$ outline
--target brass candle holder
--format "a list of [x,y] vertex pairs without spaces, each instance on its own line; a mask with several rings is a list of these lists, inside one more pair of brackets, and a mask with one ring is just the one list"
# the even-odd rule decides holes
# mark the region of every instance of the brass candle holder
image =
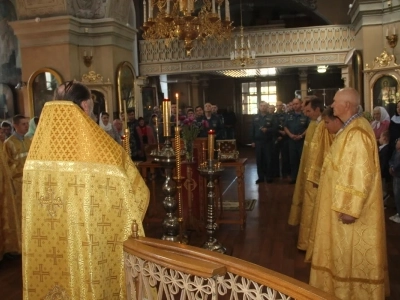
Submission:
[[386,37],[388,44],[392,49],[396,47],[398,40],[398,35],[396,34],[390,34],[392,35],[387,35]]
[[177,183],[177,188],[178,208],[178,212],[179,234],[179,242],[184,244],[188,244],[188,240],[184,233],[185,232],[183,216],[182,193],[182,183],[184,179],[181,175],[181,168],[182,156],[185,153],[182,153],[180,135],[180,127],[176,125],[175,130],[175,144],[176,166],[176,175],[175,179]]
[[[214,151],[209,142],[208,149],[208,160],[204,156],[204,161],[200,164],[198,169],[201,176],[205,177],[207,181],[207,219],[206,230],[207,236],[206,241],[203,245],[204,249],[221,253],[225,253],[226,249],[214,236],[216,230],[218,226],[215,222],[216,217],[215,216],[214,206],[215,196],[215,180],[219,178],[223,170],[221,163],[217,160],[213,159],[214,155]],[[211,145],[214,145],[213,141],[215,137],[215,132],[209,132],[209,141],[212,140]],[[203,143],[203,153],[205,153],[205,148]],[[210,134],[212,135],[210,139]]]
[[89,55],[86,49],[83,54],[83,58],[84,64],[88,69],[92,64],[93,56],[93,51],[91,51]]
[[179,221],[176,215],[176,211],[178,207],[178,203],[175,198],[177,187],[175,180],[173,180],[172,176],[172,172],[176,164],[176,159],[175,152],[171,144],[171,136],[165,136],[165,142],[163,148],[160,150],[156,149],[152,151],[150,155],[154,158],[154,161],[159,163],[161,167],[163,167],[165,171],[165,180],[162,187],[162,191],[165,196],[163,203],[166,215],[163,221],[162,225],[164,229],[164,233],[161,239],[175,242],[179,242]]

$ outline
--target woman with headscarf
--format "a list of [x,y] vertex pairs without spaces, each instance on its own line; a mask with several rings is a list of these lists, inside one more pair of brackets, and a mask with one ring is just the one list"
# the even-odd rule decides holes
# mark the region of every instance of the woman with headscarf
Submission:
[[33,117],[29,122],[29,127],[28,131],[25,135],[25,137],[28,137],[32,139],[36,130],[37,125],[39,121],[39,117]]
[[371,123],[372,128],[375,134],[376,139],[379,140],[381,133],[387,130],[388,130],[390,122],[390,117],[388,113],[384,107],[380,106],[376,106],[373,111],[373,120]]
[[106,112],[101,112],[100,114],[99,123],[100,127],[110,135],[116,142],[120,144],[121,142],[121,138],[117,131],[113,126],[109,119],[109,114]]

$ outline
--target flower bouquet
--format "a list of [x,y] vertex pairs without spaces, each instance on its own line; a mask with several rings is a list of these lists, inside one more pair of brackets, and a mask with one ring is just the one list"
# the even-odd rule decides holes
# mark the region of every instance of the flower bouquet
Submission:
[[206,120],[200,121],[202,122],[197,122],[195,118],[191,117],[187,117],[189,118],[184,118],[182,122],[181,123],[181,135],[184,142],[186,154],[186,161],[191,162],[193,161],[193,147],[194,141],[197,137],[202,129],[203,128],[208,128],[208,123]]

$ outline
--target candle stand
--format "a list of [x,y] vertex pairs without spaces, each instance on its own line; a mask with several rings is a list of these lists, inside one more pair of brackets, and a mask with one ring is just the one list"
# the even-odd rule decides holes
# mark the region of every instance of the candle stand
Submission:
[[214,236],[214,234],[217,228],[217,224],[215,222],[214,202],[215,198],[215,179],[219,178],[221,174],[224,169],[221,167],[221,163],[213,159],[211,159],[204,162],[200,165],[198,169],[201,175],[206,178],[207,182],[207,222],[206,226],[207,238],[206,242],[204,243],[202,247],[209,250],[221,253],[226,253],[226,248],[221,245]]
[[176,182],[172,179],[172,172],[176,164],[176,158],[175,153],[171,145],[171,137],[167,136],[165,139],[164,147],[160,150],[156,149],[152,151],[150,155],[154,158],[154,161],[158,162],[165,170],[165,175],[166,177],[162,187],[162,191],[166,198],[163,201],[163,205],[166,212],[166,216],[163,221],[162,225],[164,229],[164,233],[161,240],[166,240],[175,242],[179,242],[179,232],[180,226],[178,218],[176,216],[176,211],[178,206],[178,202],[176,201],[175,196],[177,188]]

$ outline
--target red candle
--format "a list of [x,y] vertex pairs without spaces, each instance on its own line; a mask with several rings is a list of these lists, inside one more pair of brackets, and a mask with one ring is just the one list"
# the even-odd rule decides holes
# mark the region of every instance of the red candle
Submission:
[[213,160],[214,156],[214,147],[215,131],[211,129],[211,130],[208,131],[208,158],[209,160]]

